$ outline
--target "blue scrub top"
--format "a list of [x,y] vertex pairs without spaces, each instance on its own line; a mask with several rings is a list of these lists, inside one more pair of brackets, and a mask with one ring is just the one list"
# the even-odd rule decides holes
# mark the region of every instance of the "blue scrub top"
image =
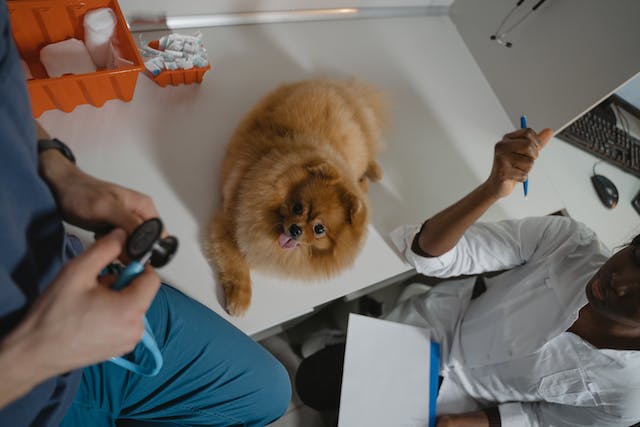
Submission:
[[[38,175],[36,136],[22,65],[12,38],[6,1],[0,1],[0,339],[15,327],[28,309],[51,282],[67,259],[72,255],[54,199],[46,184]],[[21,398],[0,411],[0,425],[13,426],[58,426],[73,398],[79,383],[81,371],[75,371],[45,381]]]

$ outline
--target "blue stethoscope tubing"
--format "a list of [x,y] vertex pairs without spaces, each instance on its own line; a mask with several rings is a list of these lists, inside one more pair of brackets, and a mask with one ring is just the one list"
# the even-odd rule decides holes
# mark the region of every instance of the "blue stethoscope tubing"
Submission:
[[[144,333],[140,342],[148,351],[151,355],[153,363],[148,365],[144,365],[133,362],[122,357],[113,357],[109,360],[115,364],[135,373],[145,376],[154,376],[158,374],[163,364],[163,358],[152,332],[151,328],[145,315],[144,320]],[[116,290],[120,290],[128,285],[132,280],[143,272],[144,268],[144,264],[136,260],[134,260],[123,270],[118,279],[112,288]]]

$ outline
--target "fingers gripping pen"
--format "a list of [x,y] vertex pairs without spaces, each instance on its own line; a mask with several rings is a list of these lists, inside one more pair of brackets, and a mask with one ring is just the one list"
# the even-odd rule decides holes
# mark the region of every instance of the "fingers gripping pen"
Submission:
[[[527,176],[523,182],[523,191],[525,199],[527,198],[528,194],[528,187],[529,181]],[[526,116],[522,115],[520,119],[521,129],[526,129],[527,127],[527,123]]]
[[[162,267],[168,263],[177,250],[178,242],[176,238],[172,236],[161,238],[163,227],[161,220],[157,218],[153,218],[142,223],[127,239],[126,250],[131,261],[121,273],[112,289],[120,290],[127,286],[132,280],[144,271],[145,266],[148,262],[154,267]],[[133,372],[146,376],[156,375],[162,367],[163,359],[145,315],[144,320],[144,333],[140,344],[142,348],[142,355],[139,362],[133,360],[133,352],[126,356],[110,358],[110,361]]]

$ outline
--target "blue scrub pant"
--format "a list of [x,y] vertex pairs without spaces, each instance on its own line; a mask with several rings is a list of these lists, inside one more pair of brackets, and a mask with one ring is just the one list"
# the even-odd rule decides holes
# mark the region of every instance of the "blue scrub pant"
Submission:
[[250,338],[212,311],[173,288],[163,284],[148,311],[147,317],[164,358],[164,365],[157,376],[147,377],[132,373],[110,362],[105,362],[84,369],[80,386],[73,402],[62,423],[61,427],[80,427],[204,426],[264,426],[276,420],[286,411],[291,395],[291,387],[287,372],[273,356]]

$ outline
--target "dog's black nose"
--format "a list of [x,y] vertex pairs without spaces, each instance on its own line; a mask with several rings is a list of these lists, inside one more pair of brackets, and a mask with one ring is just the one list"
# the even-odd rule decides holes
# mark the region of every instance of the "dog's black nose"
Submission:
[[296,238],[300,236],[302,234],[302,230],[298,225],[294,224],[292,224],[289,228],[289,233],[292,238]]

